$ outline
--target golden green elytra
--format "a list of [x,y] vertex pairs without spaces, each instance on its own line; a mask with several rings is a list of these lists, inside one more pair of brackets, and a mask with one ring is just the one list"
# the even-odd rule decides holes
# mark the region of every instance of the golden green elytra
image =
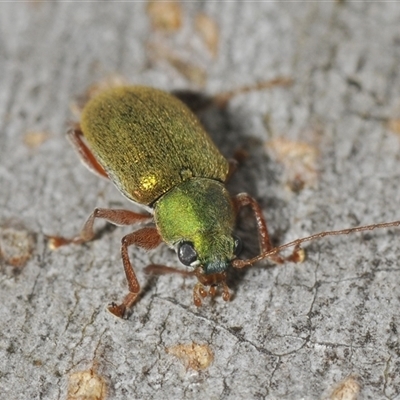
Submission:
[[118,87],[100,94],[87,104],[82,113],[81,126],[85,138],[91,150],[110,178],[122,193],[129,199],[143,205],[151,205],[164,194],[180,183],[194,177],[201,177],[224,182],[228,174],[229,168],[228,161],[222,156],[191,111],[177,98],[162,91],[139,86],[137,87]]
[[[267,257],[278,264],[287,260],[300,263],[304,258],[304,253],[300,247],[301,243],[329,235],[337,235],[383,227],[398,226],[400,221],[354,228],[338,231],[323,232],[273,248],[271,243],[265,219],[257,202],[245,192],[231,197],[224,185],[234,168],[235,163],[229,161],[220,153],[195,116],[184,103],[172,95],[153,88],[141,86],[124,86],[106,90],[89,101],[83,109],[80,123],[68,132],[68,136],[83,162],[91,171],[111,180],[128,199],[143,206],[148,212],[143,214],[125,210],[96,208],[89,217],[79,235],[72,238],[49,236],[51,248],[55,248],[71,243],[84,243],[94,238],[93,223],[98,217],[117,225],[145,224],[145,226],[125,236],[121,243],[121,254],[129,291],[120,305],[113,303],[108,308],[114,315],[122,317],[127,309],[133,305],[140,293],[140,286],[128,255],[128,246],[135,245],[148,249],[156,248],[162,241],[175,250],[182,264],[191,268],[189,272],[182,271],[183,274],[194,275],[199,279],[192,292],[195,306],[200,306],[204,297],[216,294],[218,285],[222,287],[222,298],[229,301],[230,294],[226,281],[228,267],[243,268]],[[248,260],[237,259],[241,245],[240,241],[234,234],[236,219],[240,209],[248,205],[253,211],[257,225],[261,254]],[[284,258],[278,254],[281,250],[294,245],[294,252],[288,257]],[[148,266],[149,269],[175,272],[179,270],[162,266]]]

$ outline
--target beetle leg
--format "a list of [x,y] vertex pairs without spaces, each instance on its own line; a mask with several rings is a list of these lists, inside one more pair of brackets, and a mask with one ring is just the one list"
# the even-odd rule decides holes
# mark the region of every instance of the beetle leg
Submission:
[[129,292],[120,305],[113,303],[107,308],[111,313],[118,317],[123,317],[126,309],[131,307],[135,301],[140,291],[140,286],[128,255],[128,247],[132,245],[136,245],[145,249],[149,250],[157,247],[162,241],[161,237],[155,227],[146,227],[124,236],[121,242],[121,254],[126,277],[128,284]]
[[93,229],[93,225],[96,218],[104,219],[116,225],[131,225],[140,222],[150,221],[153,217],[148,214],[142,214],[127,210],[118,209],[116,210],[110,209],[96,208],[89,217],[85,223],[79,235],[72,238],[66,238],[58,236],[48,236],[50,249],[55,249],[61,246],[72,243],[79,244],[89,241],[94,238],[95,233]]
[[208,293],[210,296],[211,297],[215,297],[217,293],[217,285],[214,284],[209,287]]
[[248,154],[246,150],[242,148],[238,148],[234,153],[233,157],[228,160],[229,166],[229,168],[225,182],[229,181],[232,176],[236,171],[238,168],[239,164],[241,164],[247,157],[248,159]]
[[199,282],[194,286],[193,293],[193,299],[195,306],[200,307],[202,304],[202,300],[209,295],[213,297],[217,294],[217,290],[218,286],[222,286],[222,297],[224,301],[229,301],[231,296],[228,285],[225,281],[221,281],[217,283],[210,284],[210,287],[207,292],[203,283]]
[[173,273],[174,274],[179,274],[183,276],[195,276],[195,275],[194,271],[183,270],[178,268],[168,266],[159,264],[150,264],[144,268],[144,272],[147,274],[158,275],[169,274]]
[[200,307],[202,304],[202,298],[203,300],[206,296],[207,298],[207,291],[206,291],[204,286],[202,283],[198,282],[194,287],[193,292],[193,300],[196,307]]
[[[198,272],[197,274],[196,271],[187,271],[176,268],[163,265],[156,264],[152,264],[147,266],[144,271],[149,274],[156,274],[160,275],[163,274],[172,273],[179,274],[183,276],[198,276]],[[215,283],[210,284],[208,293],[203,283],[205,282],[197,282],[193,289],[193,298],[194,304],[199,308],[202,304],[202,299],[208,296],[214,297],[217,293],[217,289],[218,285]],[[222,282],[223,288],[223,296],[224,300],[229,300],[229,288],[228,291],[228,297],[226,297],[226,292],[227,286],[225,282]]]
[[[237,212],[244,206],[250,206],[255,216],[258,232],[261,253],[267,252],[274,247],[271,242],[266,222],[261,209],[257,201],[250,196],[246,193],[240,193],[233,198],[233,202]],[[292,255],[286,258],[283,257],[278,254],[274,254],[269,257],[270,259],[279,264],[283,263],[286,261],[299,262],[304,259],[304,252],[296,246],[293,251]]]
[[77,152],[81,160],[86,167],[92,172],[102,177],[109,179],[108,175],[104,169],[99,163],[91,151],[82,139],[82,136],[84,136],[79,124],[77,124],[67,132],[67,136],[69,140]]
[[228,160],[229,164],[229,168],[228,173],[226,177],[225,182],[229,181],[233,174],[234,174],[238,167],[238,161],[234,158]]

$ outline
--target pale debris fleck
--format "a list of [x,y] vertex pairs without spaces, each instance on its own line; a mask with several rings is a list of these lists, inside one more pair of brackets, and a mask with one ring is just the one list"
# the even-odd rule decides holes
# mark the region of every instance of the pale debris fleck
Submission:
[[297,192],[301,190],[305,187],[312,187],[316,184],[318,175],[317,163],[319,152],[317,148],[304,142],[296,141],[282,137],[278,137],[266,142],[265,147],[271,158],[277,162],[283,165],[286,183],[292,191]]
[[391,119],[387,122],[387,126],[389,130],[397,134],[400,134],[400,119]]
[[177,1],[156,1],[152,0],[148,2],[147,11],[149,18],[150,18],[153,29],[159,30],[170,31],[175,31],[181,28],[182,24],[182,9],[180,5]]
[[195,26],[198,33],[199,33],[213,58],[217,58],[216,57],[218,53],[219,31],[217,23],[213,19],[207,15],[203,13],[199,13],[195,19]]
[[7,264],[17,268],[22,268],[32,256],[35,242],[34,235],[30,232],[21,226],[11,226],[8,224],[0,228],[0,259],[3,259]]
[[203,370],[209,367],[212,362],[214,358],[214,354],[210,348],[207,344],[198,344],[193,342],[189,344],[182,344],[171,346],[166,348],[166,352],[179,358],[187,369],[199,370]]
[[92,370],[87,370],[85,371],[81,371],[74,373],[69,376],[67,400],[104,400],[106,396],[106,384],[103,378],[98,375]]
[[26,132],[23,138],[23,143],[28,147],[32,149],[34,149],[38,147],[42,144],[47,140],[49,139],[50,135],[48,132],[44,131],[30,131]]
[[329,397],[325,398],[327,400],[355,400],[359,399],[359,395],[361,390],[361,385],[358,378],[354,375],[350,375],[345,379],[338,384],[333,391]]

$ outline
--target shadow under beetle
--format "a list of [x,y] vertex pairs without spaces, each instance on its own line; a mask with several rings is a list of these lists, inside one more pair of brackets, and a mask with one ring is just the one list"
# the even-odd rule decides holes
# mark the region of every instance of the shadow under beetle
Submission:
[[[242,268],[267,258],[277,263],[288,261],[299,262],[304,260],[304,252],[300,247],[301,243],[329,235],[336,235],[400,225],[400,221],[320,233],[273,248],[266,224],[259,204],[246,193],[230,196],[224,184],[235,168],[235,162],[226,160],[213,143],[194,114],[182,102],[172,95],[152,88],[140,86],[126,86],[105,90],[89,101],[83,109],[80,123],[68,132],[68,136],[84,164],[93,172],[112,181],[125,197],[147,209],[148,213],[138,213],[127,210],[96,208],[87,220],[79,235],[70,239],[56,236],[50,236],[50,247],[55,248],[72,243],[84,243],[94,238],[93,224],[96,218],[102,218],[116,225],[147,224],[138,230],[123,237],[121,245],[121,254],[129,291],[120,305],[113,303],[107,308],[116,316],[123,317],[127,308],[133,305],[140,292],[140,286],[128,255],[128,246],[135,245],[147,249],[153,249],[163,242],[175,250],[181,263],[194,269],[188,274],[194,275],[199,279],[193,290],[194,305],[199,306],[207,295],[215,296],[218,286],[222,286],[222,296],[225,301],[229,300],[230,294],[226,281],[227,268]],[[233,234],[238,213],[246,205],[254,212],[260,244],[260,255],[248,260],[237,259],[241,246],[240,239]],[[285,258],[279,255],[279,251],[294,245],[292,254]],[[172,268],[161,267],[165,271],[178,271]]]

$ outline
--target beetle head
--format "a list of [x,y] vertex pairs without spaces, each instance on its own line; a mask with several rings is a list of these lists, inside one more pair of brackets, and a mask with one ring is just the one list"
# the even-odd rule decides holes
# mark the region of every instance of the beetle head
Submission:
[[179,260],[186,266],[197,267],[201,267],[205,275],[216,274],[226,271],[230,265],[232,260],[240,253],[241,247],[241,242],[239,238],[235,236],[221,234],[220,232],[207,232],[203,233],[198,233],[190,240],[186,240],[179,242],[176,248]]

